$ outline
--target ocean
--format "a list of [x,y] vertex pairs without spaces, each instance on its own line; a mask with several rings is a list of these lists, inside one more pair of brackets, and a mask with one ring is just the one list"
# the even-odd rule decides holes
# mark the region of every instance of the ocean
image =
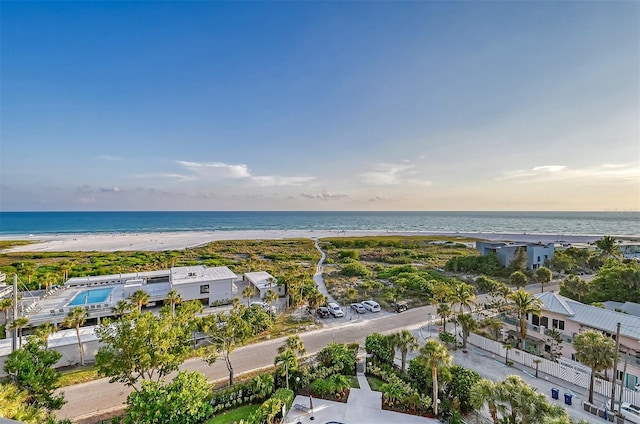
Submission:
[[0,235],[99,233],[129,233],[191,231],[292,230],[323,230],[334,231],[347,230],[405,232],[479,232],[543,234],[561,235],[597,235],[640,236],[640,212],[293,212],[186,212],[0,212]]

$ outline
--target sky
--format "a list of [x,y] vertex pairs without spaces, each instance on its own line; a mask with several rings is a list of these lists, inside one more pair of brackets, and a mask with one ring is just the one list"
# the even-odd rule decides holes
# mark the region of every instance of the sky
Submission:
[[640,210],[640,1],[462,2],[423,1],[329,2],[125,2],[27,2],[1,1],[0,12],[0,211],[166,210],[544,210],[585,211]]

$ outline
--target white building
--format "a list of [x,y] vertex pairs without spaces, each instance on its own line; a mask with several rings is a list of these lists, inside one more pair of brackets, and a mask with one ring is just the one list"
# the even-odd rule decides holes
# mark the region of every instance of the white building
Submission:
[[200,300],[209,305],[217,301],[230,301],[233,297],[233,283],[237,277],[227,266],[210,268],[203,265],[199,266],[192,266],[171,268],[171,287],[179,293],[183,300]]
[[285,296],[285,285],[278,285],[276,279],[266,271],[260,271],[258,272],[251,272],[243,274],[243,280],[249,282],[259,294],[261,299],[263,299],[268,291],[272,290],[280,296]]

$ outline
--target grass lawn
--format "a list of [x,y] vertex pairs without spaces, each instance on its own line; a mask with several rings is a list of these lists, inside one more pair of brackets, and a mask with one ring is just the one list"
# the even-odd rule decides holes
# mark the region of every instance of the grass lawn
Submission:
[[384,383],[382,380],[376,377],[368,376],[367,379],[369,384],[372,391],[381,391],[380,388]]
[[247,405],[234,409],[230,410],[218,415],[207,422],[207,424],[226,424],[236,422],[247,418],[258,409],[261,405]]
[[357,376],[348,376],[348,377],[350,380],[350,387],[353,388],[360,388],[359,382],[358,381]]
[[75,368],[71,370],[61,372],[61,376],[59,380],[59,386],[62,387],[68,386],[85,382],[95,380],[99,378],[98,373],[96,368],[92,366],[86,366],[81,368]]

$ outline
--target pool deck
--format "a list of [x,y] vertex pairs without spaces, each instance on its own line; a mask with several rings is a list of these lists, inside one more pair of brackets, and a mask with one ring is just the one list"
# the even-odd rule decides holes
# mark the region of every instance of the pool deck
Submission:
[[[123,283],[99,287],[66,287],[62,286],[52,290],[43,296],[39,296],[37,303],[31,305],[26,307],[23,314],[29,318],[30,324],[34,326],[46,322],[61,323],[71,310],[76,307],[81,307],[86,309],[89,313],[89,318],[100,318],[114,315],[112,309],[120,300],[126,300]],[[111,292],[104,301],[85,304],[69,305],[72,300],[82,292],[96,289],[111,289]],[[153,301],[164,298],[170,289],[170,283],[157,283],[152,287],[148,286],[144,288],[150,294],[150,301]]]

